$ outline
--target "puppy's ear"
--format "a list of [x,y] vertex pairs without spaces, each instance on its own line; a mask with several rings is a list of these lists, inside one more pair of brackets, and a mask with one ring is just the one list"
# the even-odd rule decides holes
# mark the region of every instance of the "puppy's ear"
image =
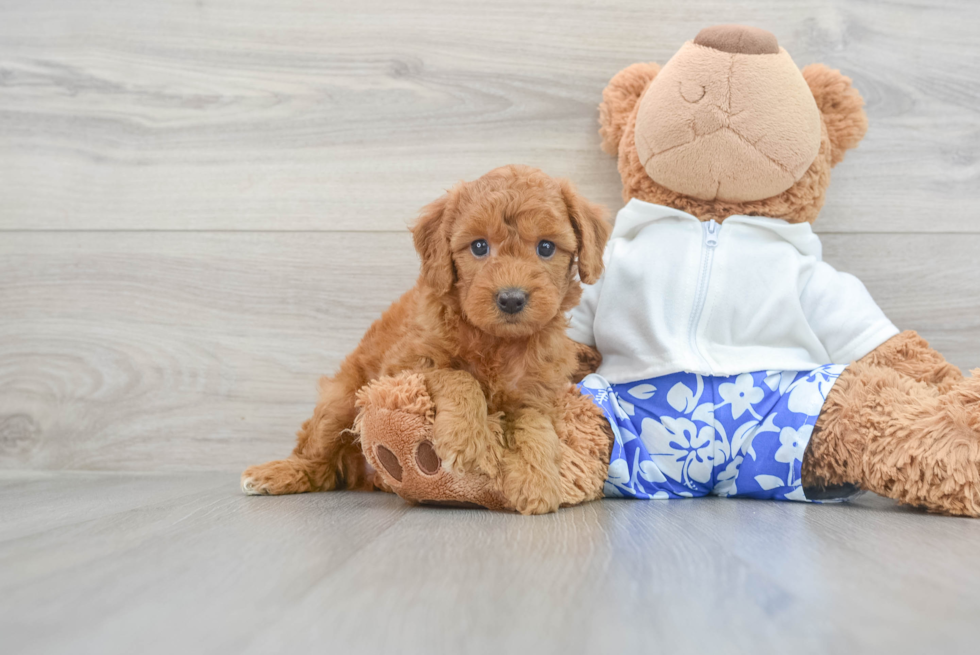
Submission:
[[421,280],[442,295],[449,293],[455,281],[455,276],[450,249],[449,236],[450,217],[455,209],[452,190],[423,208],[417,221],[411,229],[415,247],[421,259]]
[[833,70],[822,64],[811,64],[802,69],[802,73],[815,99],[828,131],[832,147],[831,164],[835,165],[842,161],[847,150],[856,147],[866,133],[868,125],[867,117],[863,109],[864,102],[860,94],[852,85],[851,79],[841,74],[839,70]]
[[617,155],[619,147],[626,124],[634,108],[647,86],[655,77],[661,68],[655,63],[635,63],[617,73],[603,91],[603,100],[599,107],[600,115],[600,134],[602,138],[602,150],[611,155]]
[[579,195],[571,183],[563,179],[559,181],[570,220],[578,240],[577,265],[580,280],[586,284],[594,284],[603,273],[603,252],[612,227],[606,219],[606,212],[604,208],[587,200]]

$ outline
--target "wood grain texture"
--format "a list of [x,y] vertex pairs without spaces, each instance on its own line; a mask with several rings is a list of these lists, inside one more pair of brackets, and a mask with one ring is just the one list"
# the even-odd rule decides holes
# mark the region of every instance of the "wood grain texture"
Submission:
[[873,653],[971,652],[978,638],[980,533],[977,522],[926,515],[871,495],[845,505],[812,506],[747,500],[601,501],[540,518],[479,511],[410,507],[392,495],[342,492],[277,498],[242,497],[234,474],[187,474],[0,473],[0,625],[4,653],[268,653],[273,652],[384,653],[600,653],[604,652]]
[[473,178],[498,165],[519,161],[574,179],[588,196],[615,209],[620,205],[620,184],[613,159],[599,152],[596,119],[602,88],[614,73],[634,61],[664,61],[708,23],[741,22],[770,28],[800,65],[822,61],[852,76],[868,101],[871,129],[864,144],[837,170],[820,226],[830,232],[978,232],[980,131],[980,12],[973,0],[803,0],[794,2],[701,0],[697,2],[625,0],[616,3],[509,0],[495,3],[289,0],[129,1],[32,0],[0,3],[0,229],[101,229],[400,230],[417,209],[457,180]]
[[[312,410],[318,376],[332,373],[375,318],[413,283],[419,266],[408,233],[165,233],[29,232],[5,234],[0,248],[0,468],[144,470],[233,469],[288,454],[297,428]],[[962,272],[975,268],[980,235],[871,235],[824,235],[827,262],[859,276],[892,320],[903,329],[916,329],[953,362],[966,369],[980,366],[980,284]]]
[[408,234],[102,233],[18,233],[0,241],[0,305],[6,310],[0,328],[0,460],[7,467],[113,469],[234,468],[289,451],[296,430],[312,409],[318,376],[331,372],[381,312],[414,282],[418,264]]

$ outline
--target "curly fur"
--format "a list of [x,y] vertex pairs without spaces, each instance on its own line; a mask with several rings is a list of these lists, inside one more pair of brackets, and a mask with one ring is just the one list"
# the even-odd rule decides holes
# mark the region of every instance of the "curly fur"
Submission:
[[[501,439],[505,439],[498,416],[488,416],[482,393],[472,377],[461,371],[437,370],[425,375],[405,373],[372,381],[357,394],[358,417],[354,428],[361,436],[362,448],[368,462],[377,470],[376,485],[394,491],[410,502],[435,504],[474,505],[491,509],[533,512],[533,503],[518,505],[509,502],[503,492],[505,485],[533,485],[533,477],[493,475],[477,470],[458,470],[450,461],[440,460],[439,471],[421,467],[417,453],[425,444],[438,441],[437,417],[453,422],[457,429],[485,429],[488,424]],[[558,451],[557,462],[559,481],[557,489],[561,506],[575,505],[601,497],[613,437],[600,409],[570,384],[557,400],[557,420],[554,424]],[[400,466],[389,472],[378,456],[380,446],[396,456]],[[446,446],[437,444],[436,451],[446,453]],[[506,437],[508,443],[515,440],[513,434]],[[511,496],[522,497],[520,493],[511,491]],[[500,454],[505,451],[486,450]]]
[[[422,262],[419,282],[374,323],[334,376],[320,380],[320,397],[312,418],[303,425],[291,458],[249,468],[243,474],[243,488],[250,493],[282,494],[341,488],[371,489],[375,481],[356,440],[355,422],[360,407],[372,397],[368,389],[358,401],[358,391],[372,380],[405,372],[423,373],[436,408],[432,440],[446,466],[502,476],[504,493],[511,505],[528,514],[554,510],[561,501],[558,465],[561,457],[554,425],[560,421],[559,398],[566,393],[569,377],[577,365],[576,349],[566,335],[565,311],[577,304],[582,291],[579,281],[594,282],[602,272],[602,253],[610,228],[602,209],[578,195],[571,184],[525,166],[509,166],[494,170],[475,181],[456,185],[444,196],[423,209],[412,234]],[[514,286],[529,292],[526,308],[518,314],[505,314],[496,307],[495,293]],[[558,251],[548,259],[539,258],[535,248],[542,238],[555,242]],[[479,259],[469,249],[475,239],[487,239],[490,255]]]

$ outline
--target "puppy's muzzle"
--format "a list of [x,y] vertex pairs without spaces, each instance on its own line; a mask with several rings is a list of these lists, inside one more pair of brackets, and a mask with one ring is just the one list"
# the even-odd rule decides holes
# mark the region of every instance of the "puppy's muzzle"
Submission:
[[527,304],[528,298],[528,293],[522,289],[516,288],[508,288],[499,291],[496,295],[496,303],[499,309],[504,313],[513,315],[521,312]]

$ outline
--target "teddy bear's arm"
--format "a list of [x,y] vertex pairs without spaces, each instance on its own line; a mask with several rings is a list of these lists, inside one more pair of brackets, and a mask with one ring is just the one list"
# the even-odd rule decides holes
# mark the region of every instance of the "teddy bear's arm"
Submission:
[[567,313],[567,317],[569,322],[568,335],[572,340],[587,346],[595,346],[594,325],[596,310],[603,281],[603,277],[594,285],[583,285],[583,293],[579,304]]
[[870,365],[890,368],[903,375],[935,387],[942,392],[948,391],[959,381],[963,379],[963,374],[960,369],[946,360],[943,355],[929,346],[928,342],[913,331],[905,331],[882,344],[864,357],[861,361]]
[[573,372],[571,378],[573,382],[578,383],[586,376],[596,372],[602,361],[602,356],[595,347],[575,342],[576,352],[576,368]]

